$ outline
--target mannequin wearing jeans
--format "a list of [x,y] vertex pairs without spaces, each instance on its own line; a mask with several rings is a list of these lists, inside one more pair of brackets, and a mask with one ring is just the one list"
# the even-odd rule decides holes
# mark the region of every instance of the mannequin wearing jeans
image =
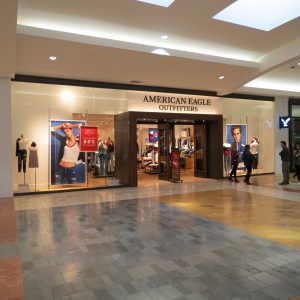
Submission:
[[28,140],[21,134],[20,138],[17,139],[16,144],[16,155],[18,158],[18,172],[20,173],[22,169],[24,174],[25,173],[26,173],[27,152],[28,144]]
[[100,141],[98,151],[99,160],[100,164],[100,176],[105,176],[107,173],[107,158],[108,160],[107,154],[108,154],[107,150],[107,146],[104,141]]

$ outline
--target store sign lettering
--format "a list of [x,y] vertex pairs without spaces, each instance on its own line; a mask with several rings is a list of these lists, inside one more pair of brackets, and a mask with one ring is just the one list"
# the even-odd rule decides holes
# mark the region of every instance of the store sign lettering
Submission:
[[158,109],[161,111],[185,112],[197,112],[199,111],[198,107],[201,106],[211,106],[212,104],[211,99],[205,98],[201,98],[181,97],[159,96],[145,95],[144,98],[143,102],[146,103],[158,103]]
[[153,112],[170,113],[193,114],[220,114],[222,110],[221,106],[221,102],[219,97],[200,95],[174,94],[164,93],[144,92],[134,91],[130,91],[127,93],[128,105],[128,111],[136,111]]

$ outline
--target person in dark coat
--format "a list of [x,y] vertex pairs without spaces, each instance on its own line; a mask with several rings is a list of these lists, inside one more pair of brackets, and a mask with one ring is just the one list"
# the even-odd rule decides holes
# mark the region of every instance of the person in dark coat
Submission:
[[250,180],[250,178],[252,171],[253,164],[254,158],[253,154],[250,151],[250,146],[251,145],[247,144],[244,149],[242,157],[243,159],[244,164],[246,168],[247,172],[245,177],[244,182],[249,185],[251,184],[249,180]]
[[289,183],[289,178],[290,160],[290,153],[285,141],[281,141],[280,144],[282,149],[279,153],[280,156],[282,161],[282,167],[283,181],[278,185],[288,185]]
[[239,152],[237,151],[236,144],[233,144],[233,146],[231,150],[231,167],[232,167],[229,178],[228,179],[232,181],[239,182],[237,178],[237,174],[236,174],[239,162]]

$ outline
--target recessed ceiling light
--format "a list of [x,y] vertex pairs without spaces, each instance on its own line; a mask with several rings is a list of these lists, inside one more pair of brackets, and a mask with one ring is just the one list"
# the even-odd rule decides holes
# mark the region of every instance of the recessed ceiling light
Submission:
[[169,56],[170,55],[166,50],[162,49],[154,49],[156,50],[152,51],[153,54],[164,55]]
[[151,4],[160,6],[164,7],[168,7],[174,2],[176,1],[174,0],[138,0],[136,1],[143,2]]
[[233,3],[217,14],[212,18],[228,22],[253,28],[266,31],[269,31],[273,29],[298,17],[299,17],[300,7],[300,0],[287,0],[283,1],[265,0],[238,0]]
[[166,35],[162,35],[161,38],[161,39],[165,39],[163,40],[168,39],[168,35],[164,34]]
[[217,77],[221,80],[225,78],[225,76],[222,75],[222,76]]
[[49,60],[54,61],[58,58],[55,56],[49,56]]
[[300,62],[298,62],[297,65],[300,65]]

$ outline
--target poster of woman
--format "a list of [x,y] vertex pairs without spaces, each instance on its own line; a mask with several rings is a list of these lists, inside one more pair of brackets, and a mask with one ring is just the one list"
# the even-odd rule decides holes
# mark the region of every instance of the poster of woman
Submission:
[[86,123],[85,121],[63,120],[50,120],[50,128],[51,136],[50,140],[51,150],[51,185],[80,184],[86,183],[86,176],[85,153],[81,152],[80,151],[79,141],[80,127]]

